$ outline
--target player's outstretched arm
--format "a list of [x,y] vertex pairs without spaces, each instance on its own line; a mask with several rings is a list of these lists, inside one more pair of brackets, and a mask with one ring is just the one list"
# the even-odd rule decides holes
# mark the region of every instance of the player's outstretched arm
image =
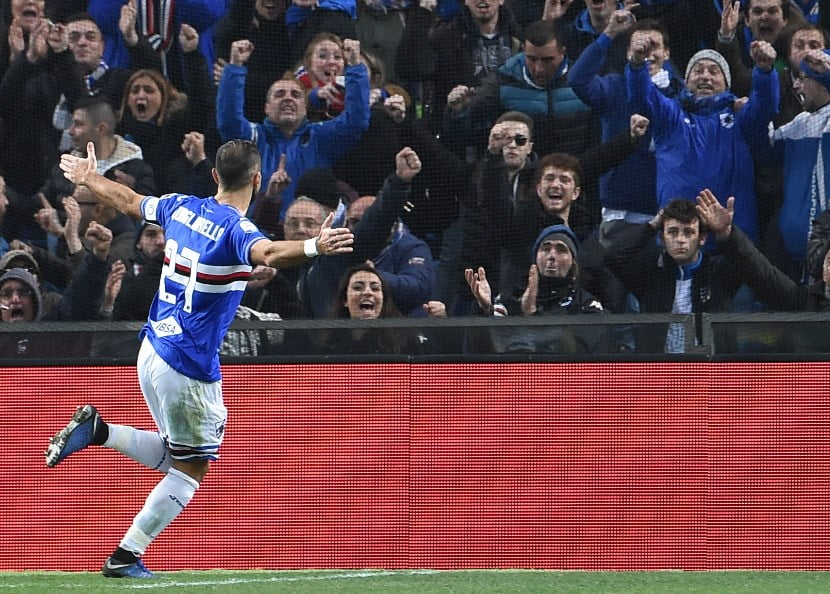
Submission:
[[87,187],[99,197],[103,203],[116,209],[136,219],[142,219],[140,204],[143,196],[122,184],[106,178],[97,172],[97,159],[93,143],[89,142],[87,146],[87,157],[83,158],[66,153],[61,156],[60,167],[67,179],[77,185],[83,185]]
[[348,228],[330,228],[334,213],[330,213],[322,225],[320,233],[317,237],[302,241],[298,240],[294,241],[285,240],[273,241],[263,240],[254,244],[251,249],[251,263],[255,265],[263,265],[277,268],[294,266],[318,255],[335,255],[353,252],[352,244],[354,240],[354,236]]

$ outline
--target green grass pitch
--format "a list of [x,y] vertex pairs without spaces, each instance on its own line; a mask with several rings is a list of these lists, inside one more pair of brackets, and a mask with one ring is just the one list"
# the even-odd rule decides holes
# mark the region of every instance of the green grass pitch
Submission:
[[327,571],[239,571],[161,572],[159,580],[125,580],[107,579],[96,573],[44,572],[0,572],[0,594],[40,594],[98,592],[148,592],[201,594],[207,592],[243,594],[282,592],[297,594],[327,593],[348,594],[398,593],[443,594],[469,593],[474,594],[565,593],[606,594],[628,593],[645,594],[681,593],[722,594],[825,594],[830,591],[830,572],[780,572],[734,571],[689,572],[677,571],[647,572],[472,571],[387,570],[365,571],[331,570]]

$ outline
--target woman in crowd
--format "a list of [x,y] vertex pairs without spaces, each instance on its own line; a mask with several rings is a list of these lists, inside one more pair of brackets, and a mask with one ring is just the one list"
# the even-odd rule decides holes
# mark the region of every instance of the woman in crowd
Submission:
[[[361,264],[351,268],[344,274],[338,287],[337,296],[332,312],[331,318],[359,320],[371,320],[403,317],[394,303],[389,289],[382,277],[371,264]],[[323,333],[319,354],[419,354],[421,350],[417,337],[411,331],[401,328],[377,328],[360,327],[336,329]]]
[[209,131],[215,129],[215,109],[214,88],[205,68],[204,59],[198,49],[198,36],[193,28],[183,25],[180,37],[192,75],[185,93],[177,89],[158,70],[140,69],[133,73],[127,81],[119,115],[120,121],[117,132],[141,147],[144,159],[153,169],[158,190],[162,194],[175,191],[201,195],[214,186],[210,175],[211,161],[205,158],[205,152],[210,153],[217,143],[215,138],[203,135],[200,150],[194,150],[185,139],[193,131]]
[[308,98],[308,117],[313,120],[320,121],[336,117],[343,111],[345,91],[344,80],[344,73],[345,63],[342,40],[334,34],[328,33],[320,33],[313,38],[306,49],[302,65],[296,70],[295,75],[298,81],[309,91]]

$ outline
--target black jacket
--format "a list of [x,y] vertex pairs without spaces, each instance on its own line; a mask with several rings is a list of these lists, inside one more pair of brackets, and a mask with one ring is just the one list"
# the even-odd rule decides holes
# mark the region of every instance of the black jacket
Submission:
[[[630,230],[620,234],[614,244],[605,251],[604,263],[638,300],[641,313],[671,313],[675,299],[675,286],[682,273],[681,268],[656,241],[656,231],[648,222],[640,225],[631,225]],[[696,319],[696,331],[698,342],[702,342],[702,313],[728,311],[732,299],[741,283],[733,260],[716,251],[703,253],[701,263],[693,273],[691,292],[692,310]],[[647,348],[652,353],[658,345],[652,345]]]
[[[407,25],[397,51],[396,66],[399,79],[411,82],[432,82],[432,92],[427,101],[429,108],[428,121],[432,130],[436,132],[440,130],[448,93],[457,85],[476,87],[489,72],[476,73],[474,56],[481,43],[481,36],[467,8],[462,5],[461,12],[448,23],[439,24],[433,31],[434,17],[430,11],[419,9],[410,13]],[[507,9],[500,7],[496,35],[511,55],[519,51],[520,39],[520,29]]]
[[823,280],[808,286],[799,286],[788,276],[771,264],[740,229],[734,227],[729,239],[721,243],[725,253],[734,261],[742,279],[753,289],[757,298],[770,308],[782,311],[816,311],[821,312],[830,311],[830,299],[826,293],[827,288]]

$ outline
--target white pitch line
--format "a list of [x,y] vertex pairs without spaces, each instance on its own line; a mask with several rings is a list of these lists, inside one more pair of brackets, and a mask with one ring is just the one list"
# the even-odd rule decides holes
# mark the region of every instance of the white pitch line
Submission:
[[[235,578],[193,581],[175,581],[162,578],[158,580],[142,580],[141,583],[127,584],[120,581],[117,585],[113,584],[111,588],[120,590],[125,589],[149,589],[191,586],[212,586],[257,583],[272,583],[328,580],[359,579],[400,575],[426,575],[440,572],[434,570],[412,570],[408,571],[389,571],[342,573],[326,575],[282,576],[276,576],[268,578]],[[31,587],[30,584],[0,584],[0,590],[22,587]],[[61,588],[70,589],[85,588],[89,585],[73,584],[61,584]]]
[[390,571],[349,573],[325,575],[310,575],[293,577],[285,576],[277,576],[269,578],[232,578],[224,580],[207,580],[191,582],[179,581],[159,581],[155,583],[144,583],[125,586],[134,589],[144,589],[186,586],[207,586],[231,584],[289,582],[347,579],[382,577],[398,575],[412,575],[438,573],[431,570],[419,570],[415,571]]

